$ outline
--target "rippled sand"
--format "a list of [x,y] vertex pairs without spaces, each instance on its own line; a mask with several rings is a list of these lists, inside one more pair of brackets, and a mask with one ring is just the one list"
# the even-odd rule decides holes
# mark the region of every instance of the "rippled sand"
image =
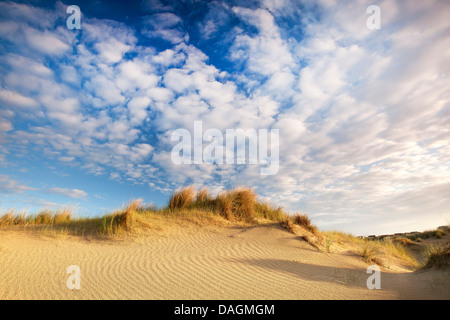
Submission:
[[[368,290],[365,282],[370,275],[366,273],[367,264],[350,252],[329,253],[319,252],[293,234],[287,232],[274,225],[252,227],[228,227],[224,228],[178,227],[166,232],[161,232],[123,241],[101,240],[87,240],[71,236],[51,238],[25,232],[8,231],[0,232],[0,299],[7,299],[397,299],[401,298],[424,299],[450,299],[450,286],[448,272],[430,271],[415,273],[405,270],[381,270],[381,290]],[[81,271],[81,290],[69,290],[66,283],[69,276],[66,272],[69,265],[78,265]]]

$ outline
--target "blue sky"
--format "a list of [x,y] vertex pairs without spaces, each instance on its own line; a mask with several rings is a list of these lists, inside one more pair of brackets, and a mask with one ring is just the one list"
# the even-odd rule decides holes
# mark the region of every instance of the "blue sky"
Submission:
[[[426,229],[450,223],[450,87],[449,83],[450,55],[450,4],[446,1],[334,1],[330,0],[190,1],[137,1],[4,1],[0,2],[0,208],[34,209],[74,204],[81,215],[97,215],[120,207],[132,198],[142,198],[146,203],[165,204],[173,190],[185,185],[207,186],[214,192],[240,185],[251,186],[263,198],[292,212],[305,211],[320,228],[341,230],[361,234],[376,234]],[[201,120],[205,129],[279,129],[280,168],[276,175],[262,177],[256,165],[176,165],[171,160],[171,133],[178,128],[192,129],[194,122]],[[67,29],[67,5],[78,5],[81,11],[81,30]],[[381,11],[381,29],[367,29],[367,6],[377,4]]]

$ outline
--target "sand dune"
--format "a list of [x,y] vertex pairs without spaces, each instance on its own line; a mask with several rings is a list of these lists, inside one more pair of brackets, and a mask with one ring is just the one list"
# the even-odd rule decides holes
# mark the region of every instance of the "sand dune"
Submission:
[[[126,241],[102,240],[89,241],[78,237],[45,237],[28,232],[0,231],[0,299],[7,299],[406,299],[449,299],[450,276],[444,271],[413,272],[399,268],[395,271],[382,268],[381,281],[381,290],[368,290],[365,282],[370,275],[366,273],[367,264],[349,251],[330,253],[320,252],[294,234],[287,232],[275,224],[249,227],[235,226],[222,228],[176,227],[164,232],[157,232]],[[65,271],[69,265],[78,265],[81,271],[81,290],[68,290],[66,283],[69,275]]]

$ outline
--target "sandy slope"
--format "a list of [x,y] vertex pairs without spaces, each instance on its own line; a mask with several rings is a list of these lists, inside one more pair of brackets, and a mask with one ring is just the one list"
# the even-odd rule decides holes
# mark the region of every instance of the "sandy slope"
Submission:
[[[369,290],[366,286],[367,275],[366,271],[367,265],[349,252],[334,253],[330,254],[319,252],[297,237],[275,226],[257,226],[246,228],[239,227],[223,228],[176,228],[168,232],[150,235],[130,241],[89,241],[74,237],[58,238],[46,238],[23,232],[0,232],[0,298],[5,299],[396,299],[401,298],[424,299],[450,299],[450,280],[447,272],[430,271],[418,273],[382,270],[381,290]],[[81,290],[69,290],[66,285],[68,275],[65,270],[70,265],[78,265],[81,269]]]

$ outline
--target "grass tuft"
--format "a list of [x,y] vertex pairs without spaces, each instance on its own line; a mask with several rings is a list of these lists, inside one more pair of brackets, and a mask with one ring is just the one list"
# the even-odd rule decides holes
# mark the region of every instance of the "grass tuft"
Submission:
[[378,252],[376,248],[373,244],[366,242],[362,247],[360,250],[360,254],[364,261],[368,263],[375,264],[382,266],[382,264],[378,257],[376,256]]
[[232,220],[238,220],[242,221],[253,222],[255,217],[256,196],[252,189],[246,188],[238,188],[236,189],[219,193],[214,201],[214,210],[227,219]]
[[28,214],[25,212],[17,212],[13,209],[9,210],[4,214],[0,216],[0,227],[10,226],[17,225],[51,225],[64,224],[69,223],[72,219],[72,213],[74,209],[73,207],[67,207],[56,210],[56,211],[48,209],[41,210],[36,214]]
[[403,247],[407,247],[408,246],[413,245],[416,243],[410,239],[406,237],[399,237],[401,238],[396,238],[392,241],[395,243]]
[[292,219],[293,223],[303,227],[312,232],[313,234],[318,235],[319,233],[317,227],[312,224],[310,218],[305,214],[300,214],[298,213],[294,215],[293,214]]
[[230,197],[232,200],[232,215],[239,220],[249,221],[253,221],[255,217],[255,210],[256,196],[252,189],[246,188],[238,188],[230,192]]
[[284,229],[292,233],[295,233],[294,229],[294,225],[290,218],[283,219],[285,220],[280,221],[280,226]]
[[445,245],[440,245],[433,244],[426,247],[424,251],[425,258],[421,268],[422,269],[433,268],[431,267],[441,268],[448,267],[450,262],[450,244],[448,243]]
[[179,191],[173,193],[169,201],[168,207],[172,210],[189,208],[194,202],[195,196],[195,192],[194,187],[190,186],[184,188]]
[[208,204],[210,203],[212,199],[209,194],[207,188],[201,188],[196,197],[196,203],[199,205],[204,204]]
[[111,235],[118,234],[124,231],[129,231],[132,229],[134,218],[134,214],[138,212],[143,210],[141,203],[141,199],[136,200],[131,200],[127,207],[120,212],[115,213],[111,215],[104,216],[102,225],[101,226],[99,232],[101,234]]
[[283,210],[281,207],[273,207],[270,203],[266,202],[256,202],[255,205],[255,212],[256,216],[265,219],[278,222],[281,222],[288,218],[288,216]]

